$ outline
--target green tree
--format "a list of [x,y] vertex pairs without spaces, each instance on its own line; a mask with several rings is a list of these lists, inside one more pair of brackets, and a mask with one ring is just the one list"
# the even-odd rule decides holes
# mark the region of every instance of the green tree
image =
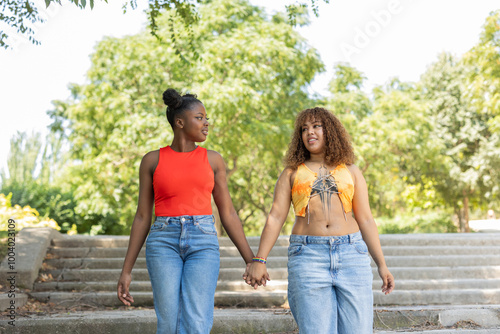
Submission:
[[472,105],[478,113],[483,114],[488,118],[487,123],[489,134],[482,142],[474,158],[474,164],[482,176],[482,182],[485,186],[480,190],[488,204],[494,202],[498,203],[500,196],[500,153],[500,54],[498,51],[500,47],[500,10],[491,13],[486,19],[478,44],[472,48],[469,52],[464,55],[464,62],[476,70],[469,71],[467,93]]
[[[1,176],[2,182],[0,192],[6,195],[11,194],[10,201],[15,205],[34,207],[42,219],[53,219],[61,226],[64,233],[71,228],[73,224],[81,226],[84,222],[75,216],[74,208],[76,204],[70,191],[61,186],[61,180],[65,177],[60,174],[66,159],[62,147],[63,139],[52,132],[47,136],[45,145],[42,146],[40,133],[34,133],[29,136],[25,133],[18,132],[11,140],[11,146],[7,162],[9,176],[2,169]],[[85,229],[80,226],[80,230]]]
[[[0,21],[16,33],[26,37],[34,44],[41,44],[34,36],[35,32],[34,25],[38,23],[43,23],[46,21],[40,13],[38,3],[27,0],[4,0],[0,5],[1,9],[0,16]],[[159,28],[158,21],[162,13],[170,10],[174,10],[176,15],[183,23],[187,30],[193,24],[200,19],[198,8],[199,4],[210,1],[194,0],[148,0],[148,7],[147,12],[151,34],[159,38],[162,36],[158,34]],[[289,18],[289,22],[295,25],[297,21],[297,17],[310,7],[316,16],[319,16],[318,4],[319,0],[310,0],[305,2],[301,2],[295,1],[288,5],[285,5]],[[91,9],[93,9],[95,0],[67,0],[67,3],[71,3],[82,9],[86,8],[88,4]],[[9,48],[10,31],[0,30],[0,47]],[[131,9],[137,9],[137,0],[123,0],[123,8],[125,13],[130,5]],[[45,0],[46,8],[55,3],[62,5],[62,0]],[[169,33],[171,38],[176,36],[172,28]],[[330,0],[322,0],[327,4]],[[103,0],[106,4],[107,0]]]
[[470,66],[448,54],[441,54],[437,62],[432,65],[422,77],[422,97],[429,101],[428,116],[434,125],[432,142],[441,144],[441,164],[427,174],[435,183],[435,188],[442,194],[442,198],[453,208],[458,218],[461,232],[468,232],[469,209],[472,204],[478,204],[482,196],[481,189],[487,187],[485,180],[488,176],[481,166],[484,162],[482,153],[487,146],[492,134],[487,124],[492,115],[492,110],[488,109],[479,112],[469,97],[467,78],[475,68]]
[[57,127],[68,132],[73,159],[77,162],[71,167],[69,180],[74,188],[78,214],[101,216],[102,233],[127,233],[136,208],[138,189],[138,167],[142,156],[147,152],[166,145],[171,141],[172,135],[165,117],[165,107],[161,101],[162,91],[169,87],[194,91],[204,103],[211,120],[211,133],[205,145],[220,152],[228,163],[229,186],[235,206],[248,231],[262,224],[272,201],[273,185],[282,167],[281,160],[284,154],[296,113],[311,103],[305,89],[323,66],[316,51],[307,47],[306,43],[292,28],[281,13],[269,19],[261,10],[245,1],[217,0],[199,6],[199,14],[205,19],[195,22],[190,32],[173,13],[167,13],[159,18],[158,24],[161,35],[173,26],[177,36],[177,48],[186,49],[193,44],[200,56],[197,61],[190,63],[183,62],[170,43],[162,44],[145,32],[120,39],[107,38],[97,45],[88,74],[88,85],[72,86],[73,100],[55,103],[56,107],[51,113]]
[[413,86],[393,79],[385,87],[377,87],[372,91],[372,99],[362,90],[365,76],[354,68],[346,64],[338,64],[335,68],[335,74],[329,85],[332,94],[328,101],[328,105],[339,117],[350,133],[357,156],[357,163],[366,178],[369,189],[370,205],[377,216],[392,216],[398,212],[416,208],[415,198],[419,198],[424,202],[430,202],[420,195],[414,193],[419,189],[416,185],[425,185],[429,187],[428,182],[420,176],[431,163],[433,158],[437,153],[430,142],[429,138],[432,127],[425,115],[425,105],[418,97]]

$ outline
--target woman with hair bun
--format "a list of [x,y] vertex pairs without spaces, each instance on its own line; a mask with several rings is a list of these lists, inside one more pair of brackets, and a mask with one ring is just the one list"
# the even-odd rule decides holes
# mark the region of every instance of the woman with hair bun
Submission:
[[339,120],[328,110],[321,108],[311,108],[298,114],[293,135],[286,158],[286,166],[276,184],[272,207],[261,236],[259,249],[254,262],[244,276],[245,281],[255,288],[268,278],[266,266],[267,257],[276,241],[288,214],[292,202],[296,217],[291,236],[288,251],[288,302],[301,334],[367,334],[373,332],[373,315],[372,272],[369,253],[378,267],[378,272],[383,281],[382,292],[388,294],[394,289],[394,278],[387,268],[382,251],[376,225],[369,206],[367,186],[361,171],[354,164],[355,157],[348,134]]
[[[206,141],[210,124],[203,103],[193,94],[180,95],[176,90],[168,88],[162,95],[167,108],[167,118],[174,132],[174,138],[170,145],[148,153],[142,159],[139,172],[140,185],[137,211],[132,225],[128,249],[117,288],[118,298],[127,306],[135,301],[129,292],[132,269],[146,238],[146,262],[152,286],[157,322],[157,333],[209,333],[213,323],[214,295],[219,272],[220,258],[218,242],[211,205],[212,194],[217,207],[223,226],[247,264],[252,263],[253,253],[248,244],[241,223],[233,206],[227,186],[225,163],[219,153],[200,147],[196,143]],[[151,226],[153,205],[156,218]]]

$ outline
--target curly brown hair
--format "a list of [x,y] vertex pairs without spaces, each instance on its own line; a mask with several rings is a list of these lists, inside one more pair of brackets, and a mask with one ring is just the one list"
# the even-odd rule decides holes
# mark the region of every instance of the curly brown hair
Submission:
[[314,120],[322,123],[326,149],[325,156],[326,165],[333,166],[344,163],[349,166],[355,162],[355,157],[349,134],[338,118],[328,110],[320,107],[302,110],[297,116],[295,123],[295,128],[285,159],[285,165],[294,169],[310,158],[310,153],[306,148],[302,139],[302,127],[305,122]]

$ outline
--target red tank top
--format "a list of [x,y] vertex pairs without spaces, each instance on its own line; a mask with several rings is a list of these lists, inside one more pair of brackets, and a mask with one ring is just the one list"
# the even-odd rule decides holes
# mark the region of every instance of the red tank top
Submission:
[[190,152],[176,152],[169,146],[160,148],[158,164],[153,175],[153,185],[155,200],[155,216],[209,215],[212,215],[211,196],[214,185],[214,174],[207,157],[207,150],[199,146],[194,150]]

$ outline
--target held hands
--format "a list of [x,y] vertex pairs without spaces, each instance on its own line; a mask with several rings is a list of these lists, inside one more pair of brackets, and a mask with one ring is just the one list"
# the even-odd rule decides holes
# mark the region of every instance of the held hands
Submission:
[[129,288],[131,281],[131,274],[126,274],[122,273],[119,279],[117,287],[117,294],[120,301],[124,304],[128,306],[130,306],[134,301],[133,297],[131,296],[129,292]]
[[383,281],[382,290],[382,292],[386,295],[387,295],[392,292],[395,286],[395,282],[393,276],[388,269],[387,266],[382,266],[384,267],[379,267],[378,270],[379,274]]
[[262,285],[266,286],[267,281],[271,281],[265,264],[258,262],[247,263],[245,274],[244,272],[243,276],[243,280],[249,285],[257,289],[257,287]]

